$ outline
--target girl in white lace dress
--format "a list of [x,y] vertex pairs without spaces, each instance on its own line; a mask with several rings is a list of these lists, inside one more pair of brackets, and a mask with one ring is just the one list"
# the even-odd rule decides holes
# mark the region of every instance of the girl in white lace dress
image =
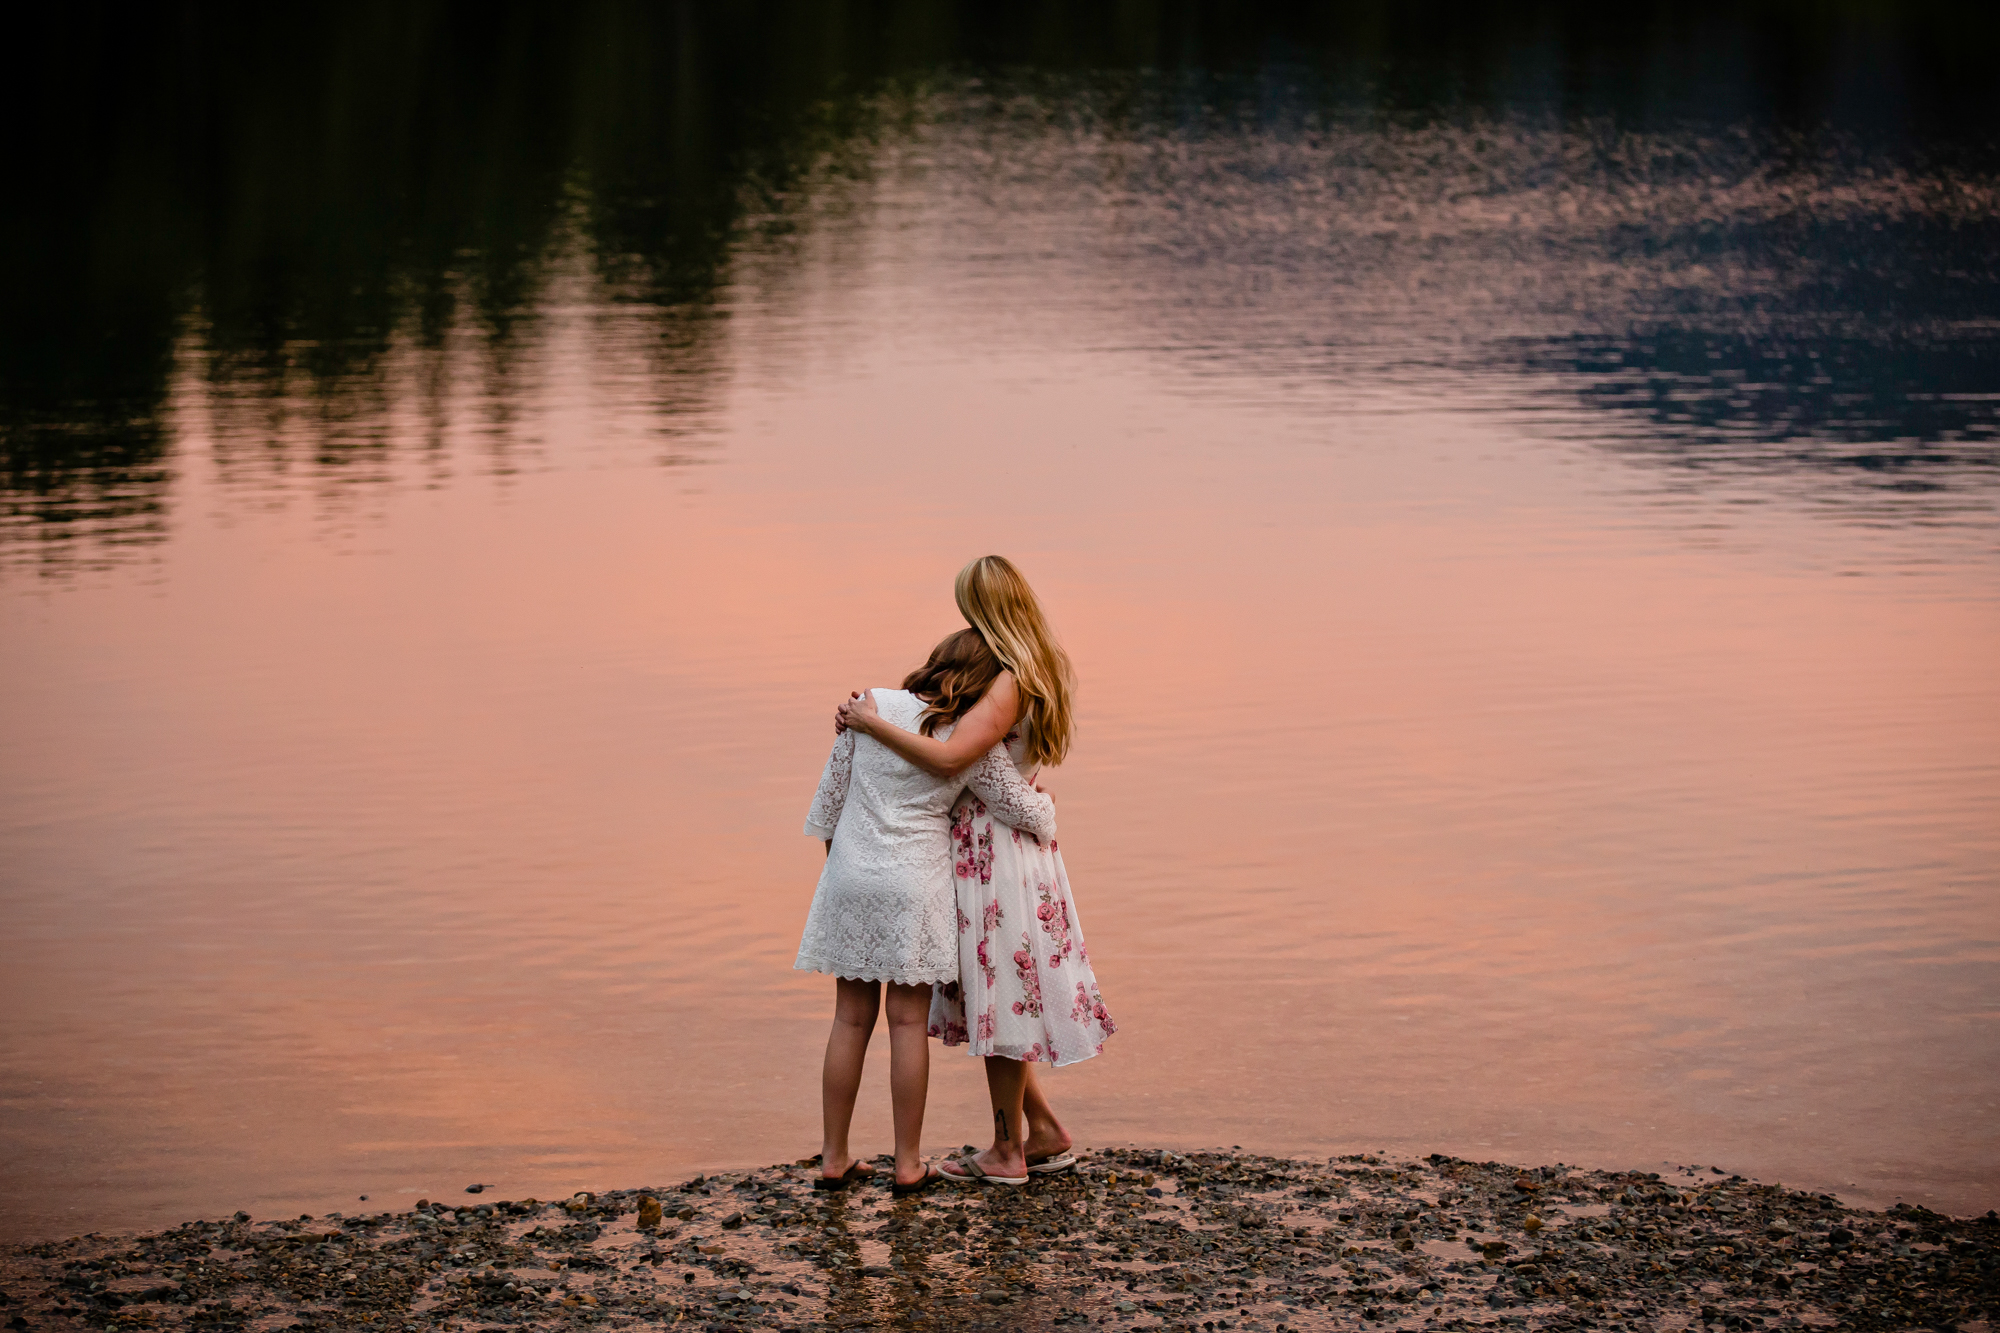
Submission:
[[[938,1178],[923,1167],[919,1151],[928,1080],[927,1024],[933,983],[956,981],[959,970],[948,812],[963,790],[1040,838],[1054,836],[1053,803],[1023,780],[1005,749],[995,744],[960,776],[942,779],[915,767],[875,740],[848,729],[838,736],[807,816],[805,832],[827,841],[827,860],[808,915],[795,967],[836,976],[836,1012],[823,1067],[824,1136],[820,1188],[837,1189],[870,1173],[849,1151],[848,1134],[865,1055],[887,985],[898,1193],[911,1192]],[[969,629],[946,640],[900,690],[874,690],[880,726],[914,735],[920,729],[949,739],[959,718],[972,707],[998,668],[975,670],[977,688],[968,690],[967,659],[991,663],[982,641]]]
[[[1056,840],[1009,818],[974,790],[960,798],[952,813],[951,843],[957,898],[958,965],[956,983],[933,988],[930,1033],[983,1057],[995,1116],[995,1143],[977,1155],[943,1165],[944,1173],[960,1179],[1019,1185],[1031,1174],[1072,1167],[1071,1141],[1032,1074],[1034,1062],[1066,1064],[1093,1057],[1115,1029],[1094,975]],[[955,741],[925,741],[855,699],[839,717],[935,775],[949,775],[954,763],[991,762],[991,752],[973,749],[995,725],[1002,728],[1009,758],[1025,778],[1065,756],[1070,738],[1071,669],[1024,578],[1002,557],[987,556],[961,570],[956,589],[960,610],[1006,669],[960,724]]]

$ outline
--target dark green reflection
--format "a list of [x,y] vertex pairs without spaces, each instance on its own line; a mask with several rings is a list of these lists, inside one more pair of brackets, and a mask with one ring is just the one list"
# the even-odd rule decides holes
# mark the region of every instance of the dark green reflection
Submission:
[[[810,167],[879,133],[877,90],[984,72],[1022,84],[1094,88],[1113,118],[1209,133],[1294,119],[1316,107],[1402,119],[1486,114],[1838,129],[1908,160],[1990,166],[1996,111],[1983,92],[1994,21],[1952,6],[1398,5],[832,3],[706,4],[604,0],[560,6],[378,0],[338,6],[50,6],[20,24],[6,97],[13,137],[0,308],[0,542],[65,558],[163,534],[173,473],[172,376],[201,381],[221,464],[231,477],[305,469],[326,480],[377,477],[395,449],[386,363],[402,354],[434,447],[450,415],[451,378],[473,364],[498,454],[512,447],[508,419],[538,371],[554,257],[580,244],[608,300],[642,313],[658,412],[670,422],[710,406],[723,362],[716,284],[745,229],[783,230]],[[1544,344],[1517,358],[1529,372],[1550,357],[1587,376],[1605,351]],[[1929,298],[1898,283],[1899,254],[1883,252],[1879,270],[1904,307]],[[1634,406],[1623,369],[1583,401]],[[1989,387],[1991,360],[1977,352],[1971,391]],[[1990,272],[1974,272],[1977,301],[1991,296]]]
[[[170,12],[64,10],[22,46],[39,56],[13,107],[36,132],[19,142],[14,179],[30,183],[5,210],[10,271],[0,321],[0,540],[142,537],[161,532],[172,434],[164,419],[177,342],[194,349],[225,468],[298,467],[366,476],[390,447],[383,367],[395,343],[439,353],[453,329],[477,329],[487,409],[502,418],[533,368],[553,250],[571,232],[587,246],[614,299],[648,308],[656,322],[664,398],[698,400],[714,324],[704,314],[738,217],[760,191],[782,190],[796,160],[838,127],[811,110],[837,80],[839,66],[793,15],[654,4],[475,6],[420,1],[330,8],[189,6]],[[423,384],[437,418],[447,389],[440,366]]]

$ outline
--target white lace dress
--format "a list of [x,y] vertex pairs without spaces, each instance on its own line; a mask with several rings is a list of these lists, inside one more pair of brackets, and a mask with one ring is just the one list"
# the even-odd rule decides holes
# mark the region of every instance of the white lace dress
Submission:
[[[975,789],[960,797],[952,813],[951,832],[957,901],[958,981],[933,990],[929,1032],[947,1045],[969,1045],[971,1054],[1064,1065],[1096,1056],[1116,1027],[1099,991],[1064,866],[1052,833],[1017,822]],[[1027,773],[1024,742],[1010,734],[1008,754]]]
[[[915,767],[874,739],[849,731],[837,738],[807,816],[805,833],[833,842],[808,915],[795,968],[855,979],[917,984],[956,981],[960,968],[949,813],[960,792],[971,790],[983,804],[1045,837],[1054,835],[1053,802],[1023,779],[1003,746],[997,745],[960,777],[941,780]],[[877,689],[871,692],[882,719],[915,733],[924,703],[906,690]],[[939,738],[950,735],[949,724],[938,729]]]

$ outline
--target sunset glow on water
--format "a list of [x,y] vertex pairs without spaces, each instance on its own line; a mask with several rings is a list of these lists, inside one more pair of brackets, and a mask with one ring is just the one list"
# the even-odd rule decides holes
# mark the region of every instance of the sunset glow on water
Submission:
[[[1962,1214],[2000,1205],[1995,966],[2000,947],[2000,600],[1992,337],[1995,174],[1835,137],[1804,144],[1749,114],[1647,124],[1502,104],[1396,116],[1359,111],[1298,74],[1239,104],[1160,77],[944,71],[836,100],[786,181],[744,186],[698,294],[634,271],[609,177],[567,177],[503,301],[476,254],[387,310],[370,349],[297,333],[250,342],[214,302],[176,315],[164,359],[147,460],[8,495],[0,554],[0,901],[6,923],[0,1229],[14,1238],[494,1188],[544,1198],[810,1154],[830,984],[789,970],[821,852],[797,831],[846,690],[896,683],[957,620],[950,578],[968,557],[1002,551],[1033,579],[1081,675],[1077,750],[1048,784],[1116,1040],[1051,1083],[1080,1140],[1320,1154],[1368,1149],[1651,1170],[1674,1161]],[[975,1061],[936,1058],[928,1137],[939,1150],[977,1138],[987,1112]],[[889,1144],[880,1052],[856,1133],[867,1152]]]

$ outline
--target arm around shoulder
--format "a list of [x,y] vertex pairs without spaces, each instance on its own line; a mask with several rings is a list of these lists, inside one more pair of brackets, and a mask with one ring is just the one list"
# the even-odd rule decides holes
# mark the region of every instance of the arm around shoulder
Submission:
[[957,723],[948,739],[940,740],[908,731],[884,720],[870,709],[843,709],[841,716],[851,730],[862,730],[913,765],[939,778],[954,778],[968,770],[1012,729],[1019,717],[1019,697],[1012,673],[1004,671],[976,704]]

